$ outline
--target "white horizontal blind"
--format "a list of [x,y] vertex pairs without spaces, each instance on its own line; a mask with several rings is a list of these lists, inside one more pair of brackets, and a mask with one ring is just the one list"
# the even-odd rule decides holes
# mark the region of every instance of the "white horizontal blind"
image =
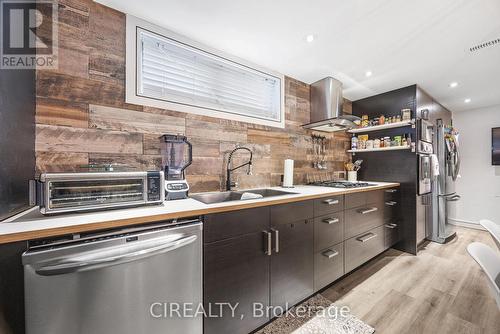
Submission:
[[137,94],[143,96],[180,104],[278,122],[281,122],[281,79],[196,48],[150,32],[138,29],[137,43],[138,47],[137,70]]

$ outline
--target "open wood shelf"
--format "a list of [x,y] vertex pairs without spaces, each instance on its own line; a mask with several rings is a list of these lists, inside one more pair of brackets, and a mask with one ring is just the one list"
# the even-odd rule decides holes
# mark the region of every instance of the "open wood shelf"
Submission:
[[380,125],[365,127],[348,130],[349,133],[362,133],[375,131],[393,128],[405,127],[414,124],[414,120],[410,120],[408,121],[403,121],[399,122]]
[[372,152],[385,151],[404,150],[410,150],[411,148],[411,146],[393,146],[391,147],[374,148],[370,149],[363,149],[349,150],[346,152],[353,153]]

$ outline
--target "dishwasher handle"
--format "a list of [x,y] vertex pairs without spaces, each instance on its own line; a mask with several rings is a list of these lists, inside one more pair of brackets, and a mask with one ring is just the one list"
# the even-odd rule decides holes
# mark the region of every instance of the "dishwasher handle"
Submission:
[[191,236],[179,239],[168,243],[123,254],[89,260],[75,261],[68,260],[64,262],[51,265],[44,266],[35,270],[38,275],[45,276],[53,276],[97,269],[122,263],[126,263],[164,253],[174,250],[192,243],[197,239],[197,235],[191,235]]

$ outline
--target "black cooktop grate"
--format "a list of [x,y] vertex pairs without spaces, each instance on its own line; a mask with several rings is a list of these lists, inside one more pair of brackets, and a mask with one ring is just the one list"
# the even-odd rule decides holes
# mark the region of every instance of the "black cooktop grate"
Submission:
[[358,182],[338,181],[322,181],[318,182],[313,182],[308,185],[310,185],[327,187],[340,188],[358,188],[371,186],[375,186],[375,184],[371,184],[366,182]]

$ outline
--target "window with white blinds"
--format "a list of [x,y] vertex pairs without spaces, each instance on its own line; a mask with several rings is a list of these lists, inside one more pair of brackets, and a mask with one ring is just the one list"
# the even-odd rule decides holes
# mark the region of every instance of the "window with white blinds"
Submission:
[[137,96],[175,104],[183,107],[179,111],[186,111],[186,107],[193,107],[198,109],[196,113],[200,114],[200,107],[206,115],[239,120],[264,124],[279,126],[283,126],[282,93],[282,77],[270,74],[253,68],[171,38],[137,27],[136,32],[136,92]]

